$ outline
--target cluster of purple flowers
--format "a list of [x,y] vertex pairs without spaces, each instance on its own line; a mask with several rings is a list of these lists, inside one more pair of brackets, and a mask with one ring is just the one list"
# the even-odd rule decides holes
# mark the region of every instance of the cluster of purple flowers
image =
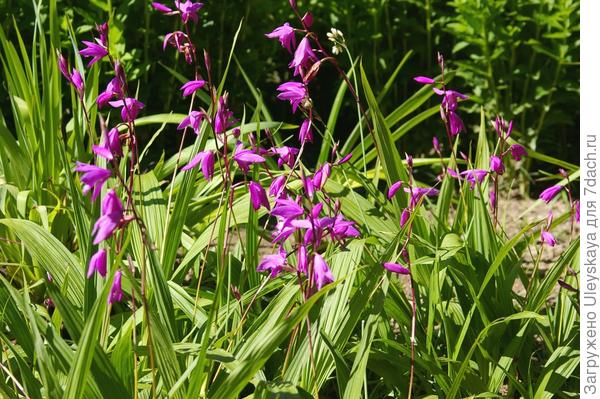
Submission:
[[[313,49],[312,42],[316,36],[310,30],[313,22],[312,14],[308,12],[299,18],[303,28],[297,30],[287,22],[265,35],[269,38],[278,39],[281,44],[293,57],[289,65],[298,81],[285,82],[278,87],[278,99],[290,102],[294,114],[299,109],[305,114],[298,133],[301,149],[287,146],[278,147],[274,146],[268,150],[260,149],[256,151],[262,156],[276,156],[279,168],[287,169],[284,173],[273,179],[267,193],[260,184],[251,181],[249,187],[252,205],[256,209],[264,206],[277,221],[272,236],[272,242],[279,247],[277,253],[265,256],[258,265],[257,272],[269,272],[272,279],[284,271],[296,273],[299,280],[308,284],[304,292],[309,294],[335,280],[322,253],[326,242],[344,243],[348,239],[359,237],[360,233],[353,222],[345,219],[341,212],[341,203],[329,198],[325,189],[325,184],[335,167],[348,161],[352,155],[348,154],[335,162],[327,162],[320,166],[312,175],[298,170],[297,159],[305,143],[313,140],[312,126],[314,122],[308,85],[316,77],[322,60],[318,55],[321,51]],[[297,177],[303,183],[300,192],[293,192],[286,186],[292,175]],[[295,2],[290,2],[295,14],[300,15]],[[298,42],[295,34],[303,34],[302,39]],[[290,256],[295,253],[295,261],[290,261]]]
[[[134,143],[134,136],[132,130],[132,124],[144,104],[134,98],[126,97],[127,90],[125,73],[119,62],[113,61],[110,55],[108,39],[108,25],[105,23],[96,27],[99,36],[92,41],[83,41],[85,48],[80,51],[81,56],[89,57],[88,68],[107,57],[112,65],[115,75],[96,99],[97,108],[103,108],[107,103],[113,108],[120,108],[120,116],[128,132],[124,136],[129,138],[129,143]],[[91,200],[96,201],[101,195],[105,184],[115,173],[119,173],[117,160],[123,156],[121,137],[119,125],[107,130],[102,121],[102,143],[92,145],[92,151],[97,158],[104,158],[110,167],[106,168],[97,165],[79,162],[76,163],[75,171],[81,173],[82,190],[84,194],[91,193]],[[94,225],[92,232],[94,245],[98,245],[110,239],[118,229],[124,227],[133,217],[125,214],[124,206],[115,188],[107,190],[101,202],[101,213]],[[78,94],[82,107],[85,107],[84,96],[85,89],[83,77],[75,68],[69,73],[68,62],[59,52],[58,57],[59,69],[66,79],[75,89]],[[88,279],[96,272],[106,278],[108,252],[106,248],[99,248],[90,258],[87,274]],[[110,304],[121,300],[123,295],[121,287],[121,271],[117,270],[114,275],[111,291],[108,300]]]
[[[300,81],[291,81],[281,84],[277,89],[279,93],[277,98],[284,101],[289,101],[294,114],[300,108],[304,114],[298,136],[302,145],[313,140],[312,130],[313,118],[312,104],[308,88],[309,83],[316,77],[322,62],[330,57],[319,58],[320,50],[313,49],[311,42],[316,36],[310,31],[313,21],[312,13],[308,12],[300,19],[302,28],[294,28],[287,22],[265,35],[272,39],[278,39],[281,44],[293,57],[289,65],[294,77],[299,77]],[[296,2],[290,2],[294,12],[299,15]],[[296,34],[304,35],[297,45]]]
[[[574,200],[571,192],[570,184],[564,185],[554,185],[547,188],[539,195],[539,199],[548,204],[562,191],[564,190],[567,194],[570,206],[571,219],[571,229],[573,232],[573,226],[575,222],[580,223],[580,204],[579,200]],[[553,235],[549,232],[552,222],[552,212],[550,209],[546,227],[542,227],[540,242],[553,246],[557,243]],[[559,169],[559,174],[569,182],[569,176],[567,171],[563,169]]]

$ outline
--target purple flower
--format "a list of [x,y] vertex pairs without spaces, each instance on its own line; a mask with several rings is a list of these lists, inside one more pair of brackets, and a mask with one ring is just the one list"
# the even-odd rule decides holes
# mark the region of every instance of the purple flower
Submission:
[[563,187],[559,185],[555,185],[550,187],[545,190],[540,194],[539,198],[547,203],[548,203],[561,191]]
[[490,156],[490,169],[499,175],[503,174],[505,170],[505,168],[503,164],[502,159],[495,155]]
[[270,205],[267,196],[266,192],[262,186],[258,183],[251,180],[248,187],[249,191],[252,205],[255,210],[259,209],[262,204],[266,209],[270,210]]
[[307,96],[307,92],[306,87],[303,83],[297,82],[287,82],[280,85],[277,90],[281,92],[277,97],[278,99],[283,100],[289,100],[292,107],[293,112],[295,113],[299,105],[301,105]]
[[295,162],[295,156],[299,153],[299,149],[294,147],[283,146],[281,147],[274,147],[270,150],[273,154],[277,154],[279,157],[278,161],[278,165],[280,168],[285,164],[292,168]]
[[525,148],[519,144],[515,144],[510,147],[510,149],[511,155],[514,160],[519,161],[522,159],[520,158],[527,156],[528,154]]
[[269,188],[269,195],[270,195],[276,199],[280,197],[284,194],[285,185],[287,177],[285,175],[281,175],[273,180]]
[[104,92],[100,93],[96,100],[96,102],[99,108],[104,107],[113,97],[122,98],[123,96],[123,92],[118,78],[114,77],[108,84]]
[[292,219],[299,216],[303,215],[304,211],[302,207],[295,202],[291,200],[285,199],[276,199],[276,204],[272,211],[271,210],[271,215],[275,216],[279,216],[285,219]]
[[301,243],[298,247],[297,264],[297,268],[298,272],[305,274],[307,274],[308,268],[308,260],[306,246],[302,244]]
[[405,208],[402,212],[400,219],[400,227],[403,228],[408,221],[410,217],[410,210],[407,208]]
[[261,163],[265,162],[265,158],[257,154],[251,149],[243,149],[243,145],[239,141],[233,154],[233,158],[237,163],[240,168],[244,173],[248,173],[250,165],[256,163]]
[[577,222],[580,222],[580,202],[579,200],[575,200],[573,205],[575,212],[575,218]]
[[94,272],[98,272],[102,277],[106,277],[107,267],[107,254],[105,249],[99,249],[91,258],[89,264],[87,275],[87,278],[90,278]]
[[286,22],[281,26],[276,28],[270,33],[265,36],[272,39],[276,38],[280,41],[281,45],[285,48],[292,54],[292,49],[296,44],[295,34],[294,28],[290,26],[288,22]]
[[301,179],[303,184],[304,190],[308,198],[311,200],[314,198],[315,187],[313,181],[313,179],[304,175],[304,173],[303,172]]
[[435,84],[435,80],[431,78],[423,76],[418,76],[413,78],[417,83],[424,84]]
[[394,273],[405,275],[406,275],[410,274],[410,270],[402,265],[403,264],[388,262],[382,263],[384,268]]
[[193,3],[189,0],[183,2],[175,0],[175,4],[181,13],[181,18],[183,23],[185,24],[191,19],[194,23],[198,23],[198,17],[197,12],[203,7],[203,3]]
[[398,182],[393,183],[390,187],[387,194],[387,198],[390,200],[402,186],[403,182],[401,181],[396,181]]
[[180,31],[176,31],[165,35],[163,42],[163,52],[166,48],[167,44],[169,44],[175,48],[176,48],[178,52],[184,54],[185,60],[188,64],[192,64],[193,60],[193,47],[190,42],[189,37],[184,33]]
[[442,106],[445,110],[450,111],[456,111],[458,106],[458,99],[465,100],[469,98],[469,97],[463,94],[453,90],[444,90],[446,91],[440,89],[434,88],[434,92],[439,95],[443,95]]
[[117,128],[111,128],[106,134],[103,141],[102,145],[93,145],[92,149],[95,154],[109,160],[112,160],[114,156],[119,156],[119,157],[123,155],[119,136],[119,132]]
[[173,11],[173,10],[162,4],[157,2],[152,2],[151,4],[153,8],[160,12],[165,13],[172,13]]
[[435,152],[439,154],[441,151],[440,145],[437,136],[434,136],[432,140],[433,147],[435,151]]
[[122,274],[121,270],[116,270],[113,281],[108,299],[108,304],[112,304],[116,302],[120,302],[122,300],[123,294],[121,283]]
[[309,67],[318,60],[310,45],[308,37],[304,37],[300,42],[294,53],[294,57],[292,61],[289,65],[289,67],[294,69],[294,76],[300,75],[303,76],[304,70]]
[[108,24],[109,23],[105,22],[103,24],[97,25],[96,26],[96,30],[98,31],[99,35],[99,43],[106,48],[107,46],[108,48]]
[[233,117],[233,112],[230,111],[227,106],[227,95],[225,95],[220,97],[215,117],[214,126],[215,133],[219,134],[225,132],[232,124],[234,120]]
[[312,129],[312,120],[308,119],[305,119],[302,123],[299,130],[299,140],[303,145],[307,142],[312,142],[313,140]]
[[111,171],[94,165],[77,162],[76,165],[75,171],[83,173],[83,174],[80,178],[84,185],[82,190],[84,194],[86,194],[93,189],[91,198],[94,202],[99,195],[103,185],[111,175]]
[[331,173],[331,167],[329,163],[325,163],[323,166],[316,171],[313,177],[313,184],[315,188],[322,189]]
[[207,81],[201,80],[193,80],[186,83],[179,89],[183,91],[183,97],[186,97],[192,94],[196,91],[200,89],[205,86],[206,82]]
[[549,246],[554,247],[555,246],[557,242],[554,236],[548,231],[542,229],[541,234],[541,242],[544,243],[548,244]]
[[450,176],[456,179],[460,178],[458,172],[451,168],[447,168],[446,171]]
[[314,281],[317,285],[317,289],[320,290],[326,285],[334,281],[334,277],[331,272],[327,264],[321,255],[315,253],[313,264],[313,275]]
[[86,45],[85,49],[80,50],[80,54],[85,57],[92,57],[92,58],[87,65],[87,67],[91,67],[95,63],[99,61],[108,54],[108,50],[100,44],[88,41],[81,42]]
[[62,74],[67,80],[67,81],[71,82],[71,77],[68,71],[68,62],[66,59],[61,53],[57,52],[58,54],[58,65],[60,70]]
[[345,221],[341,215],[337,215],[332,224],[331,229],[332,237],[337,240],[342,240],[348,238],[355,238],[360,236],[360,232],[355,228],[355,222],[346,220]]
[[102,215],[96,222],[92,231],[92,233],[95,237],[92,243],[95,245],[110,237],[119,225],[121,222],[123,215],[123,207],[121,202],[114,190],[111,189],[106,195],[102,202]]
[[71,81],[76,90],[80,97],[83,97],[84,91],[84,84],[83,79],[81,75],[77,69],[73,68],[72,71],[71,77]]
[[471,169],[460,173],[461,176],[465,176],[464,178],[469,182],[471,190],[472,189],[473,189],[477,183],[481,183],[485,178],[487,176],[488,172],[487,170],[479,169]]
[[114,108],[121,108],[121,117],[122,121],[127,122],[131,122],[135,120],[140,110],[145,107],[143,103],[134,98],[124,98],[124,99],[113,101],[109,101],[109,104]]
[[460,133],[465,131],[465,127],[463,122],[456,112],[452,111],[448,111],[447,114],[449,124],[450,128],[450,132],[452,136],[456,136]]
[[214,174],[214,168],[215,162],[214,153],[211,151],[201,151],[186,165],[181,169],[184,171],[191,169],[195,167],[199,164],[201,165],[201,169],[205,179],[210,182]]
[[511,134],[513,127],[513,121],[508,122],[501,117],[497,116],[495,121],[494,124],[494,128],[498,136],[506,140]]
[[198,111],[191,111],[189,115],[183,119],[177,127],[177,130],[181,130],[189,126],[191,126],[197,135],[199,130],[201,121],[205,118],[205,113]]
[[496,193],[494,190],[490,190],[489,194],[490,206],[493,209],[497,208],[496,207],[497,202]]
[[282,271],[284,266],[286,263],[286,257],[287,255],[283,248],[280,248],[279,254],[266,255],[262,260],[257,267],[256,271],[259,272],[270,271],[270,277],[275,278]]
[[436,196],[439,194],[439,190],[432,188],[428,188],[412,187],[414,188],[404,187],[404,191],[411,194],[411,198],[410,203],[411,208],[414,208],[423,196]]
[[347,162],[351,159],[353,155],[352,153],[348,153],[338,161],[334,164],[337,165],[341,165]]

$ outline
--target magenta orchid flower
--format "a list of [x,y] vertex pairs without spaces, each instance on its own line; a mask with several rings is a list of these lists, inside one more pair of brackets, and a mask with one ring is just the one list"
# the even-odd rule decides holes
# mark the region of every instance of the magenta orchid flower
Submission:
[[192,94],[206,85],[206,81],[202,80],[193,80],[186,83],[179,89],[183,91],[183,97],[186,97]]
[[121,108],[121,113],[120,113],[122,121],[127,122],[133,122],[136,118],[139,112],[145,105],[137,99],[133,98],[124,98],[124,99],[113,101],[108,101],[112,108]]
[[269,210],[270,210],[270,206],[265,189],[258,183],[250,180],[248,188],[250,195],[252,205],[254,210],[258,210],[262,206]]
[[520,161],[522,157],[526,157],[528,154],[525,148],[519,144],[515,144],[510,147],[510,149],[511,155],[514,160],[519,161]]
[[256,163],[261,163],[265,162],[265,158],[257,154],[251,149],[243,149],[243,145],[239,141],[234,152],[233,158],[237,163],[240,168],[244,173],[249,173],[249,165]]
[[71,82],[71,77],[68,70],[69,69],[67,60],[62,54],[58,52],[58,65],[62,75],[63,75],[67,81]]
[[90,278],[94,272],[98,272],[103,278],[106,276],[107,268],[107,254],[106,249],[99,249],[90,259],[87,275],[87,278]]
[[266,255],[262,260],[257,267],[256,271],[259,272],[270,271],[270,277],[273,278],[277,277],[281,272],[286,264],[286,258],[287,254],[281,247],[279,253],[277,254]]
[[167,14],[172,13],[173,13],[173,10],[163,4],[156,2],[152,2],[151,4],[153,8],[160,12]]
[[123,97],[123,92],[118,78],[114,77],[108,84],[104,92],[100,93],[96,100],[96,102],[99,108],[103,108],[107,103],[115,97],[119,99]]
[[199,19],[197,14],[199,10],[203,7],[204,3],[194,3],[189,0],[183,2],[175,0],[175,5],[181,14],[181,19],[184,24],[187,24],[190,19],[197,25]]
[[546,244],[550,246],[550,247],[554,247],[555,246],[557,242],[553,234],[548,231],[542,229],[541,234],[541,242]]
[[300,42],[294,53],[294,57],[292,61],[289,65],[289,67],[294,69],[294,76],[300,75],[303,76],[304,70],[311,66],[314,62],[318,61],[318,59],[311,47],[308,37],[304,37]]
[[439,95],[443,96],[442,105],[446,110],[451,111],[456,111],[458,107],[458,100],[466,100],[470,97],[454,90],[444,90],[433,88],[434,92]]
[[410,270],[399,263],[387,262],[383,263],[383,265],[385,269],[397,274],[406,275],[410,274]]
[[77,69],[73,68],[72,71],[71,77],[71,81],[76,90],[80,97],[83,97],[84,91],[84,82],[82,77],[80,73]]
[[430,197],[433,196],[437,196],[440,191],[434,188],[406,187],[403,190],[411,195],[410,205],[413,209],[421,199],[422,197],[426,196]]
[[100,44],[94,42],[86,41],[81,41],[87,47],[79,51],[80,54],[85,57],[92,57],[90,61],[88,62],[87,67],[91,67],[95,63],[99,61],[108,54],[107,48]]
[[298,248],[297,263],[297,271],[306,275],[308,270],[308,260],[306,246],[302,244],[300,244]]
[[279,216],[285,219],[291,219],[295,218],[304,214],[304,209],[294,201],[286,199],[277,199],[276,204],[272,211],[271,210],[271,215],[275,216]]
[[313,140],[312,127],[312,120],[309,119],[305,119],[302,123],[299,130],[299,140],[303,145],[307,142],[312,142]]
[[100,193],[103,185],[111,175],[111,171],[94,165],[77,162],[76,165],[75,171],[83,173],[80,178],[83,184],[82,193],[87,194],[92,189],[92,193],[91,197],[92,201],[96,200]]
[[277,199],[285,195],[284,188],[285,190],[285,184],[288,176],[282,175],[273,180],[269,188],[269,195],[270,195],[276,199]]
[[123,216],[123,205],[113,189],[111,189],[106,195],[102,202],[102,215],[96,222],[92,231],[92,233],[95,237],[92,244],[96,245],[110,237],[121,223]]
[[285,22],[282,26],[275,28],[272,32],[265,35],[267,37],[272,39],[276,38],[280,41],[281,45],[285,48],[292,54],[292,50],[296,45],[295,32],[293,27],[291,27],[289,23]]
[[104,158],[108,160],[112,160],[116,156],[121,156],[123,155],[119,136],[119,132],[117,128],[112,128],[107,132],[101,145],[93,145],[92,149],[95,154]]
[[450,132],[453,137],[459,134],[460,133],[465,131],[465,127],[463,122],[462,120],[455,111],[448,111],[447,113],[448,121],[450,129]]
[[417,83],[422,84],[435,84],[435,80],[431,78],[423,76],[418,76],[413,78]]
[[461,176],[464,176],[464,179],[468,181],[471,189],[475,189],[474,188],[477,183],[481,183],[485,178],[487,176],[488,172],[487,170],[479,169],[471,169],[460,173]]
[[202,151],[192,158],[188,164],[184,166],[181,170],[185,171],[193,168],[200,164],[203,176],[207,181],[211,180],[214,174],[215,157],[213,151]]
[[400,221],[400,227],[403,228],[406,224],[408,221],[410,217],[410,211],[408,208],[404,208],[401,214]]
[[287,82],[280,85],[277,90],[281,92],[277,97],[278,99],[283,100],[289,100],[292,107],[293,112],[295,113],[299,105],[301,105],[304,101],[307,96],[307,92],[306,87],[303,83],[299,82],[295,82]]
[[295,161],[295,156],[299,153],[299,149],[294,147],[283,146],[281,147],[273,147],[270,152],[279,156],[278,162],[278,166],[281,168],[284,164],[288,165],[291,169],[294,165]]
[[491,170],[499,175],[501,175],[504,173],[505,169],[504,165],[501,158],[493,154],[490,158],[490,170]]
[[230,111],[227,106],[227,95],[225,94],[219,98],[219,102],[218,104],[214,122],[214,126],[215,133],[219,134],[223,133],[232,125],[234,121],[233,116],[233,112]]
[[335,163],[335,165],[341,165],[347,162],[351,159],[353,155],[352,153],[348,153]]
[[334,277],[329,268],[326,262],[320,254],[315,254],[313,260],[313,278],[318,290],[320,290],[326,285],[334,281]]
[[432,140],[432,144],[435,152],[439,154],[440,152],[441,154],[441,149],[439,141],[440,140],[436,137],[438,136],[434,136]]
[[398,190],[402,187],[403,183],[402,181],[398,181],[394,183],[390,186],[390,187],[387,194],[387,198],[391,200],[392,197],[396,194]]
[[190,125],[197,135],[199,130],[201,121],[205,118],[205,113],[198,111],[191,111],[188,116],[187,116],[181,121],[177,127],[177,130],[181,130],[186,128]]
[[495,209],[497,204],[496,192],[494,190],[490,190],[489,195],[490,207],[493,209]]
[[122,301],[123,296],[122,285],[121,281],[122,277],[122,273],[121,270],[116,270],[113,281],[108,299],[108,303],[111,304]]
[[540,194],[539,198],[547,203],[549,203],[563,188],[563,187],[559,185],[555,185],[550,187],[545,190]]

